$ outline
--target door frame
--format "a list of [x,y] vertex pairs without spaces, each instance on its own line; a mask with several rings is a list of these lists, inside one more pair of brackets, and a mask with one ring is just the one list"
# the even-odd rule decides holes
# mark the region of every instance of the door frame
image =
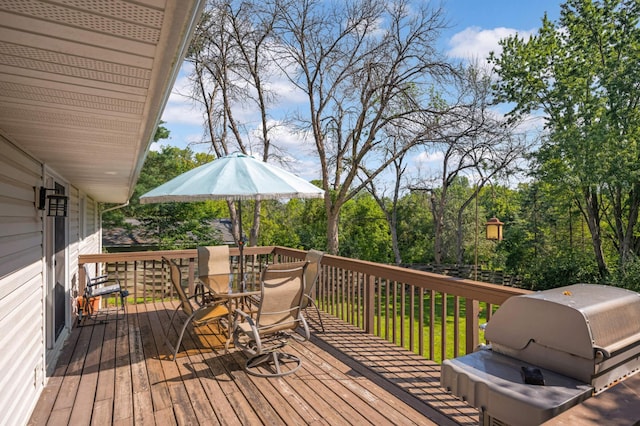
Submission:
[[[69,218],[58,219],[47,216],[45,209],[42,213],[43,231],[43,253],[44,257],[43,268],[43,327],[46,352],[46,370],[50,374],[55,367],[55,362],[71,329],[71,314],[72,310],[70,293],[69,266]],[[63,326],[57,337],[55,316],[56,308],[56,281],[57,276],[61,277],[59,281],[63,287],[63,301],[64,305]],[[43,181],[45,188],[55,188],[56,184],[63,187],[65,195],[69,196],[69,184],[50,170],[45,169],[43,175]],[[64,226],[62,238],[63,249],[58,255],[55,250],[57,226],[55,220],[63,220]],[[56,257],[58,257],[58,263],[56,266]]]

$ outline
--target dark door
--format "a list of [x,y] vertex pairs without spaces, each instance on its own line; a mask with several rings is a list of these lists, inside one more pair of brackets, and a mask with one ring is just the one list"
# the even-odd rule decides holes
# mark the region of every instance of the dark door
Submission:
[[[66,311],[65,308],[66,303],[65,290],[65,267],[66,261],[65,257],[66,239],[66,218],[62,217],[55,217],[54,222],[54,273],[55,277],[54,296],[54,329],[56,342],[65,326]],[[55,185],[56,193],[60,194],[64,194],[65,188],[61,185],[57,183]]]

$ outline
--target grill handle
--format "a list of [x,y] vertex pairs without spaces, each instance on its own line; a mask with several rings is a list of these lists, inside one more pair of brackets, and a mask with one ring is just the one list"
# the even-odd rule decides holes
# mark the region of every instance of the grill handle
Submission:
[[603,348],[599,347],[594,347],[594,358],[597,363],[600,363],[611,357],[611,356],[610,352]]

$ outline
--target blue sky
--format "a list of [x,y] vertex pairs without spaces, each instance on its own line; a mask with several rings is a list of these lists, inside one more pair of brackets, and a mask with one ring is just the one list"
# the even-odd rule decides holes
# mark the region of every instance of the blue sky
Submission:
[[[498,40],[516,32],[525,36],[536,31],[545,12],[553,21],[558,19],[561,1],[556,0],[443,0],[442,4],[450,27],[441,35],[441,47],[450,57],[458,59],[485,57],[490,51],[498,49]],[[202,115],[180,92],[184,93],[185,76],[182,71],[177,80],[162,118],[170,132],[170,139],[162,141],[162,144],[169,144],[183,148],[195,142],[203,139]],[[308,179],[318,179],[317,167],[310,163],[301,162],[290,170]],[[300,147],[300,143],[293,135],[284,133],[278,137],[284,150],[294,150]],[[196,151],[206,151],[206,145],[190,145]],[[283,105],[293,100],[284,96]]]

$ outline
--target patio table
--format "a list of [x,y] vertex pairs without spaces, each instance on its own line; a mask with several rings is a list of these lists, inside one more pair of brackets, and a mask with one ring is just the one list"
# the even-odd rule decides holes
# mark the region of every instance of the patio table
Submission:
[[235,309],[239,308],[244,309],[251,308],[251,304],[250,297],[260,295],[260,289],[253,289],[254,285],[248,286],[239,279],[234,279],[233,274],[230,274],[229,281],[229,288],[227,293],[216,291],[217,288],[215,280],[220,278],[216,276],[201,276],[199,279],[205,288],[211,292],[216,300],[227,300],[229,305],[228,321],[227,328],[227,338],[231,338],[231,326]]

